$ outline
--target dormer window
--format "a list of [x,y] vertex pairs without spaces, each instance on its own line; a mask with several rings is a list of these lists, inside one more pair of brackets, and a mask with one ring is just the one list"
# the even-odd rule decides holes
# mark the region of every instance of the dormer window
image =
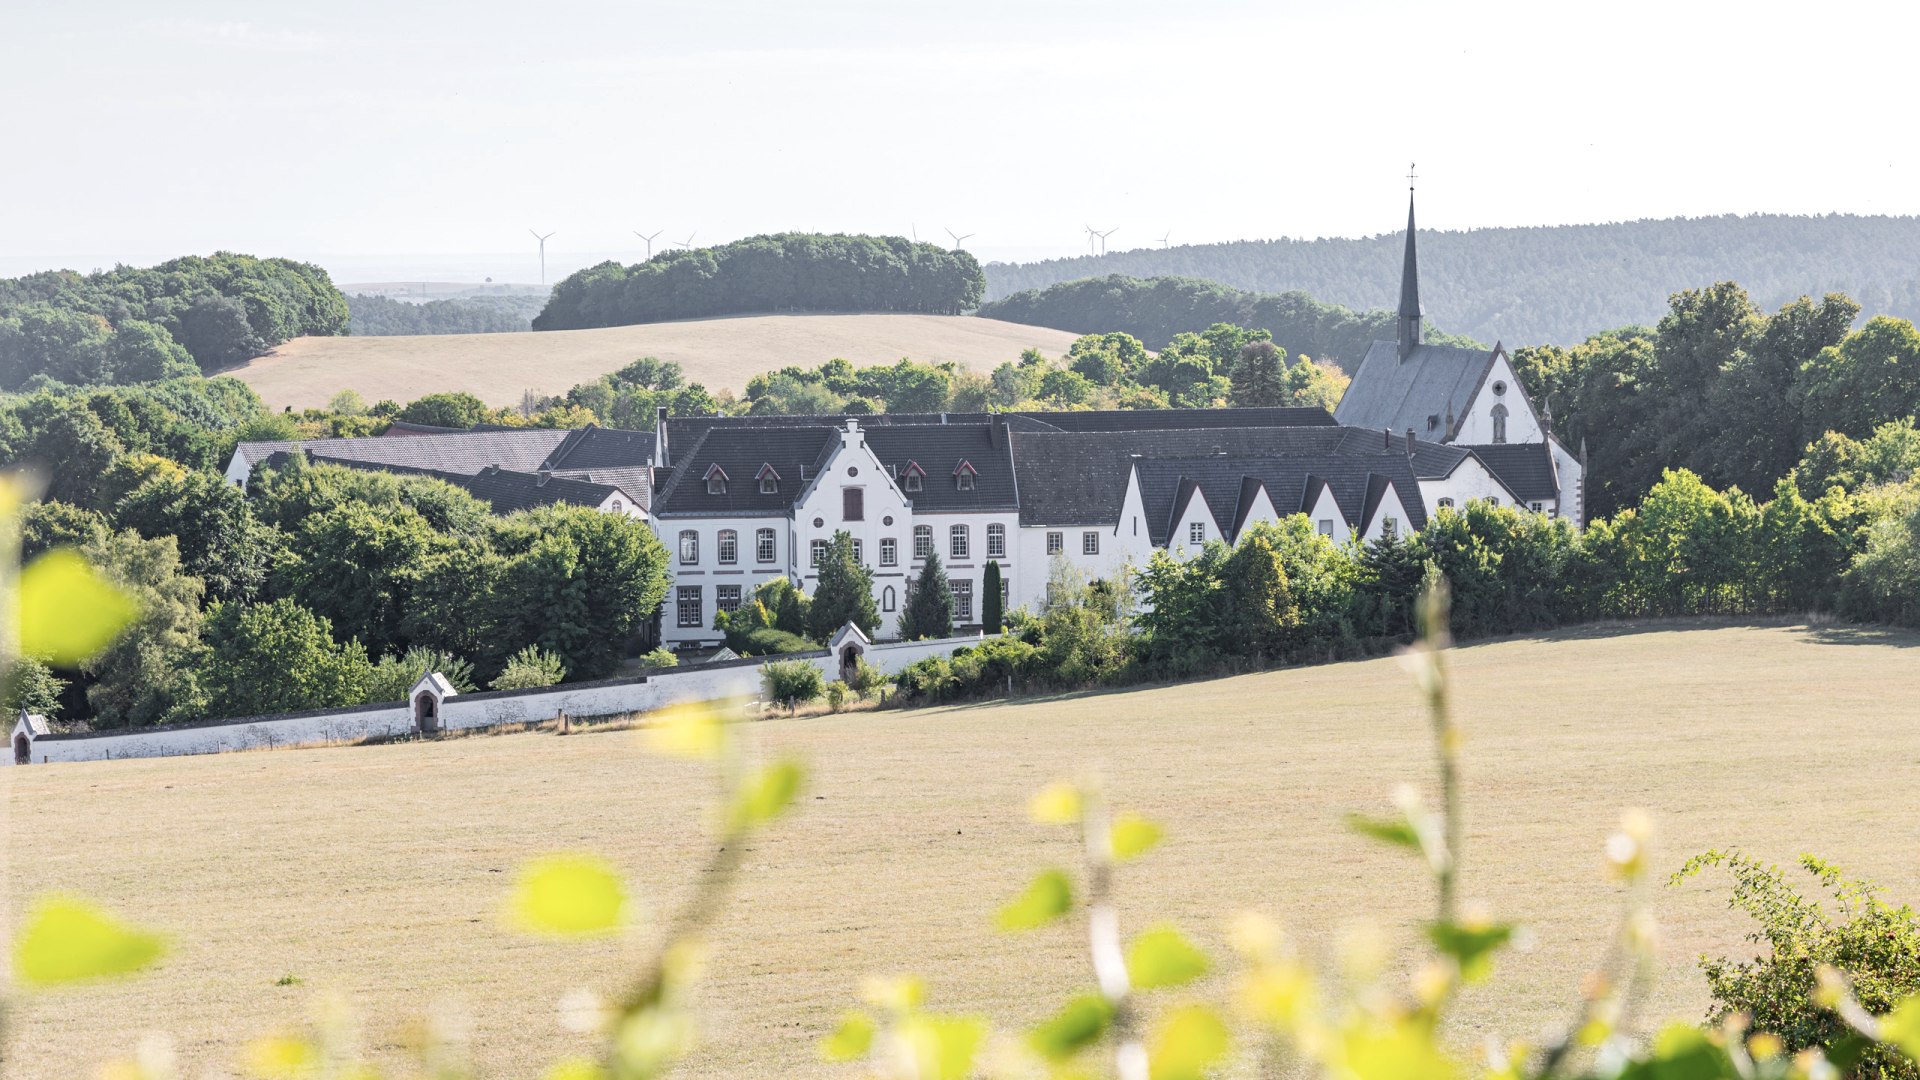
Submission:
[[963,491],[974,491],[978,471],[968,461],[964,460],[959,463],[954,472],[956,490]]
[[910,461],[902,477],[902,489],[907,492],[918,492],[923,490],[926,471],[914,461]]
[[717,463],[711,465],[705,476],[707,493],[711,495],[724,495],[727,491],[728,475]]
[[756,475],[759,493],[765,495],[778,494],[781,477],[770,463],[765,463]]

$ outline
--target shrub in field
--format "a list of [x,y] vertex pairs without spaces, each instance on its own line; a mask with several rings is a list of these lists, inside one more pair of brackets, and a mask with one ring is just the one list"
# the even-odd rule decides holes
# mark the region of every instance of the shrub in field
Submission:
[[554,685],[566,679],[566,670],[560,656],[530,644],[511,657],[500,675],[490,685],[495,690],[530,689]]
[[821,696],[824,688],[824,677],[817,666],[807,661],[776,661],[766,664],[761,670],[766,699],[792,710]]
[[849,693],[849,687],[844,681],[835,680],[826,684],[824,691],[825,698],[830,709],[835,712],[840,711],[846,704]]
[[1713,1000],[1707,1022],[1718,1024],[1734,1016],[1749,1018],[1754,1028],[1780,1037],[1787,1052],[1820,1047],[1844,1047],[1854,1059],[1849,1076],[1920,1079],[1920,1069],[1896,1051],[1861,1040],[1834,1009],[1820,975],[1823,968],[1843,974],[1863,1008],[1881,1014],[1920,992],[1920,921],[1908,905],[1895,906],[1878,898],[1872,885],[1845,877],[1840,869],[1813,856],[1801,856],[1800,865],[1838,908],[1837,915],[1794,887],[1782,870],[1735,851],[1709,851],[1690,859],[1674,877],[1675,883],[1713,868],[1726,871],[1735,881],[1728,905],[1751,916],[1758,925],[1747,939],[1768,948],[1769,954],[1745,961],[1703,956],[1701,963]]
[[867,699],[887,681],[883,673],[875,666],[862,658],[857,660],[851,676],[847,681],[848,688],[859,698],[863,700]]

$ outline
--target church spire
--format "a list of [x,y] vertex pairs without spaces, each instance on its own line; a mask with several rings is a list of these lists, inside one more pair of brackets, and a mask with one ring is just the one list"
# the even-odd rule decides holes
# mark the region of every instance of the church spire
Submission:
[[1423,317],[1418,292],[1413,186],[1414,175],[1410,165],[1409,208],[1398,319],[1398,356],[1404,363],[1415,347],[1423,343]]

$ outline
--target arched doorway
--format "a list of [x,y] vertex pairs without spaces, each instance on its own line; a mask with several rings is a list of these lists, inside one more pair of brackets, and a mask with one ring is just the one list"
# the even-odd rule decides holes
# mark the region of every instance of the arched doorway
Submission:
[[440,720],[437,710],[437,701],[431,692],[422,690],[414,699],[414,714],[417,730],[423,734],[434,734],[440,730]]
[[28,735],[23,732],[14,737],[14,764],[19,765],[29,764],[31,760],[31,743]]
[[849,642],[841,648],[839,662],[841,681],[851,684],[855,681],[859,663],[863,650],[857,643]]

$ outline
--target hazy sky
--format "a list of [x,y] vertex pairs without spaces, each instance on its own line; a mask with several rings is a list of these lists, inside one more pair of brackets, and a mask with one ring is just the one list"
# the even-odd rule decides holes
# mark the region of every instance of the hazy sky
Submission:
[[530,281],[537,273],[529,227],[550,231],[550,277],[603,254],[637,257],[633,228],[703,243],[781,229],[975,235],[966,245],[984,258],[1029,258],[1085,251],[1083,224],[1117,228],[1112,248],[1251,237],[1377,234],[1399,227],[1408,161],[1419,162],[1422,227],[1563,223],[1742,211],[1920,213],[1915,3],[1513,3],[943,2],[566,3],[555,0],[301,4],[0,0],[0,99],[10,103],[0,164],[0,271],[231,249],[418,276],[434,268],[420,254],[502,253],[500,275]]

